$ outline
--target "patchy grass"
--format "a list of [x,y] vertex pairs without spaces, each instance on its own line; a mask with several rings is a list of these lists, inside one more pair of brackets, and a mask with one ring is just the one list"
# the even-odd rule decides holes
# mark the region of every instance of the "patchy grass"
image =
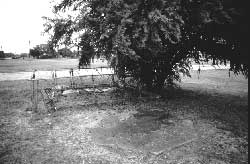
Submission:
[[[87,92],[82,92],[65,96],[59,96],[56,104],[58,108],[56,112],[48,114],[40,98],[38,114],[27,110],[31,105],[30,101],[31,91],[29,81],[6,81],[0,83],[0,163],[51,163],[118,164],[147,164],[151,163],[160,164],[170,163],[175,164],[179,163],[212,164],[248,164],[248,81],[241,77],[227,77],[227,71],[217,71],[203,71],[199,80],[196,76],[196,72],[192,72],[193,79],[183,79],[183,83],[179,83],[177,88],[166,88],[162,93],[162,98],[154,94],[140,97],[136,92],[130,91],[115,90],[95,95]],[[52,86],[52,81],[40,81],[40,87]],[[58,83],[63,84],[68,84],[67,79],[60,79]]]

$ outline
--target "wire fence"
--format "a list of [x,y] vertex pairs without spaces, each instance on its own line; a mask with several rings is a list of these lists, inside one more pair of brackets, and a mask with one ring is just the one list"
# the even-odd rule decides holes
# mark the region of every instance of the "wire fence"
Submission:
[[[93,68],[98,72],[94,74],[80,75],[79,72],[72,69],[69,70],[69,76],[61,78],[58,77],[56,71],[51,71],[51,79],[43,79],[36,76],[36,71],[34,71],[31,77],[30,82],[32,94],[31,95],[32,110],[37,113],[39,106],[38,104],[42,101],[48,112],[52,112],[57,110],[56,103],[58,100],[58,95],[66,94],[70,93],[79,92],[79,90],[84,90],[95,95],[99,93],[104,92],[107,88],[114,87],[117,79],[116,75],[113,73],[104,73],[101,71],[97,71],[107,67],[98,68]],[[94,69],[92,68],[85,68],[88,69]]]

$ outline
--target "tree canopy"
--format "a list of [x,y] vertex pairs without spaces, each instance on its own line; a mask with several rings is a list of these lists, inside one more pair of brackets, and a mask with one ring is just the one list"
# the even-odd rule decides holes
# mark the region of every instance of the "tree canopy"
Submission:
[[55,57],[55,52],[53,48],[50,44],[39,44],[41,45],[37,45],[31,49],[30,50],[29,54],[34,58],[51,58]]
[[189,76],[190,63],[190,59],[194,59],[198,63],[204,61],[213,60],[213,64],[225,63],[230,60],[231,71],[238,73],[242,73],[248,78],[248,65],[247,56],[249,53],[249,48],[247,45],[247,37],[249,33],[249,26],[246,21],[248,9],[245,1],[221,0],[63,0],[53,7],[55,14],[61,13],[69,11],[76,12],[76,16],[61,17],[54,19],[47,18],[46,28],[45,31],[52,31],[51,43],[55,46],[61,42],[69,45],[72,41],[72,35],[75,33],[79,34],[80,41],[78,44],[82,50],[80,64],[89,64],[89,59],[94,56],[105,56],[108,60],[112,60],[113,66],[121,78],[127,73],[131,73],[130,74],[148,87],[162,87],[166,81],[171,84],[174,79],[180,79],[180,73]]
[[74,55],[74,54],[69,48],[65,47],[60,49],[59,49],[57,53],[61,56],[64,57],[73,57]]
[[32,50],[31,48],[29,53],[31,57],[32,56],[34,58],[39,58],[43,53],[42,49],[38,46],[34,47]]

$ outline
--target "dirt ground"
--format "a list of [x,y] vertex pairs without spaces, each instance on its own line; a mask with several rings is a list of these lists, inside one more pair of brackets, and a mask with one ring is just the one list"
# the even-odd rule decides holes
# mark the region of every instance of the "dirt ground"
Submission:
[[248,81],[241,77],[227,77],[226,71],[207,71],[202,73],[198,80],[196,72],[192,72],[193,79],[185,79],[174,88],[166,88],[161,95],[150,93],[139,95],[132,90],[121,90],[113,89],[103,93],[94,94],[83,91],[66,95],[59,95],[56,103],[57,111],[49,114],[39,96],[38,113],[29,110],[31,105],[30,101],[31,93],[29,81],[6,81],[0,83],[0,163],[34,163],[53,164],[57,163],[96,164],[244,164],[248,163]]

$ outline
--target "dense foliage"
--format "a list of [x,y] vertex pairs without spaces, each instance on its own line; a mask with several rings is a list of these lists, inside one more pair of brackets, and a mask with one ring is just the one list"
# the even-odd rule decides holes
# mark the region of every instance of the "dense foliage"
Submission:
[[61,57],[66,58],[73,58],[78,56],[78,52],[74,51],[73,53],[69,48],[66,47],[58,49],[57,51],[51,48],[50,46],[53,46],[50,44],[39,44],[41,45],[37,45],[31,49],[30,50],[29,55],[33,57],[34,58],[40,59],[55,58]]
[[29,50],[31,51],[29,53],[30,55],[31,56],[34,58],[40,58],[38,57],[42,56],[43,52],[44,53],[42,49],[38,46],[35,47]]
[[40,59],[45,58],[51,58],[55,57],[55,52],[53,48],[50,44],[39,44],[41,45],[36,45],[36,46],[30,49],[29,55],[33,57],[34,58]]
[[75,55],[69,48],[65,47],[60,49],[56,52],[57,56],[61,55],[59,56],[63,57],[74,57]]
[[149,88],[163,87],[165,82],[172,83],[174,79],[180,79],[180,72],[189,77],[190,59],[194,59],[198,63],[212,59],[214,64],[230,62],[232,71],[236,73],[240,72],[248,77],[248,63],[246,59],[249,52],[246,37],[249,33],[246,21],[247,10],[245,2],[241,1],[223,0],[62,0],[60,3],[54,6],[55,15],[61,12],[73,11],[77,13],[75,17],[60,18],[52,19],[47,18],[46,31],[53,31],[51,39],[54,46],[63,41],[64,43],[69,44],[73,33],[79,33],[81,41],[78,44],[82,50],[81,55],[80,64],[89,64],[89,59],[94,55],[101,56],[105,56],[112,64],[120,78],[124,77],[126,73],[130,74],[136,79]]

